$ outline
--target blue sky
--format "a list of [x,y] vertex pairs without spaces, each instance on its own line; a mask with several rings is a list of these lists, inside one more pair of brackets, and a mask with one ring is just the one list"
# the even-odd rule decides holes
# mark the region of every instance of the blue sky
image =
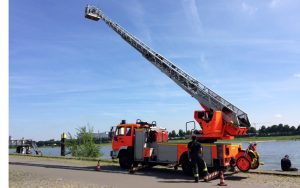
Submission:
[[84,8],[87,3],[96,5],[108,16],[152,48],[167,58],[204,84],[247,113],[252,124],[257,127],[281,123],[297,126],[300,125],[300,34],[300,2],[295,0],[235,0],[229,1],[181,0],[147,1],[129,0],[125,1],[109,0],[89,1],[16,0],[10,1],[9,26],[9,63],[10,119],[9,134],[16,138],[26,137],[37,140],[58,139],[63,131],[74,133],[76,128],[88,124],[94,127],[95,131],[105,131],[125,118],[129,122],[134,122],[137,118],[148,121],[156,120],[159,125],[170,130],[184,129],[186,121],[193,120],[193,111],[201,108],[198,103],[152,65],[102,22],[94,22],[84,18]]

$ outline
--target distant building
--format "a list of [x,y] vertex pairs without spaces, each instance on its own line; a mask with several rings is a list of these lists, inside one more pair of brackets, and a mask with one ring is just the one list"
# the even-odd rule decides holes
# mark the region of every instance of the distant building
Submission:
[[[109,132],[102,132],[100,133],[93,133],[93,137],[95,140],[100,139],[109,139]],[[79,135],[78,138],[79,140],[81,137],[81,135]]]
[[102,138],[107,139],[109,138],[109,132],[104,132],[100,133],[93,133],[94,140],[95,139],[104,139]]

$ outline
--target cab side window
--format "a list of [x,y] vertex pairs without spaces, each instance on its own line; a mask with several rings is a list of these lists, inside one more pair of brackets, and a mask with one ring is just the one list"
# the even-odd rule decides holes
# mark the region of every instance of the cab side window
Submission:
[[126,136],[131,136],[131,127],[127,127],[126,130]]
[[116,136],[124,136],[125,132],[125,127],[119,127],[116,132]]

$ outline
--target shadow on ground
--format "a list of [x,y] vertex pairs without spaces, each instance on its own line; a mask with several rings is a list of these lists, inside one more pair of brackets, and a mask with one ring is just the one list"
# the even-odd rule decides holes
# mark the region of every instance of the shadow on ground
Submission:
[[[168,168],[146,168],[134,173],[135,174],[131,174],[126,170],[121,169],[119,166],[109,165],[104,165],[106,166],[101,166],[100,172],[105,173],[116,173],[132,175],[139,176],[149,176],[158,178],[164,180],[160,180],[157,182],[166,183],[193,183],[193,177],[185,176],[181,170],[176,170]],[[15,165],[28,166],[46,168],[60,169],[71,170],[90,171],[91,172],[100,173],[99,172],[95,170],[95,166],[72,166],[68,165],[46,164],[29,163],[25,162],[9,162],[10,165]],[[233,176],[232,174],[228,174],[224,176],[226,180],[238,181],[242,179],[245,179],[245,177],[241,177],[236,174]]]

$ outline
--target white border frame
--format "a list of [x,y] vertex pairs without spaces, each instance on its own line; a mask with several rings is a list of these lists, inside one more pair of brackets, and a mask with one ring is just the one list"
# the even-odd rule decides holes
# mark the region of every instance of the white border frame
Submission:
[[0,18],[1,22],[0,39],[1,43],[0,50],[1,53],[0,58],[0,115],[1,113],[0,120],[0,125],[1,129],[0,134],[1,142],[0,146],[1,156],[0,162],[1,170],[0,187],[8,187],[8,177],[9,173],[8,168],[8,135],[9,113],[9,89],[8,91],[9,85],[9,72],[8,59],[9,55],[8,51],[9,39],[9,4],[8,0],[0,0]]

